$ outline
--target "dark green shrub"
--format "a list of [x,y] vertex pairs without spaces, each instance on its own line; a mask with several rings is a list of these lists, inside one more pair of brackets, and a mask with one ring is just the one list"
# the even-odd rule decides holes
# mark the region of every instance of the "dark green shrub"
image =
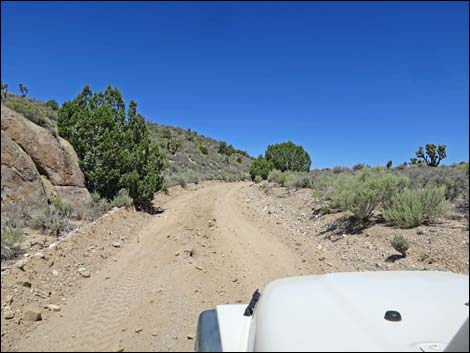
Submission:
[[252,180],[254,181],[256,176],[259,175],[265,181],[268,177],[269,173],[273,168],[272,164],[268,161],[262,156],[261,155],[256,159],[252,161],[250,168],[250,175]]
[[87,187],[90,191],[95,191],[109,200],[116,196],[120,189],[127,189],[136,206],[140,208],[151,210],[151,201],[155,192],[161,189],[163,181],[162,171],[164,158],[160,152],[157,145],[150,141],[148,128],[143,116],[137,113],[137,105],[133,100],[129,104],[126,115],[125,104],[118,89],[110,86],[103,92],[93,93],[87,85],[73,101],[65,102],[59,110],[58,119],[58,132],[72,144],[78,156],[81,168],[85,176]]
[[406,252],[407,252],[409,248],[409,244],[407,240],[401,235],[397,235],[399,236],[395,236],[391,242],[391,246],[397,251],[404,257],[406,257]]
[[201,145],[200,147],[199,145],[199,149],[202,154],[207,155],[208,155],[208,150],[206,146]]
[[46,106],[47,106],[53,110],[56,111],[60,108],[59,107],[58,103],[54,100],[50,99],[52,100],[50,100],[46,102]]
[[284,143],[269,145],[265,153],[265,159],[272,163],[273,167],[282,171],[310,171],[311,161],[309,154],[300,146],[296,145],[290,141]]
[[241,150],[237,149],[239,150],[236,150],[236,154],[237,153],[246,157],[251,158],[247,151]]
[[361,170],[365,168],[365,165],[363,163],[359,163],[355,165],[351,168],[356,171]]
[[242,161],[241,157],[238,156],[236,160],[238,163],[242,163]]
[[227,145],[227,143],[222,141],[220,143],[219,141],[219,146],[218,153],[226,155],[226,156],[230,156],[235,153],[235,150],[233,146],[231,145]]

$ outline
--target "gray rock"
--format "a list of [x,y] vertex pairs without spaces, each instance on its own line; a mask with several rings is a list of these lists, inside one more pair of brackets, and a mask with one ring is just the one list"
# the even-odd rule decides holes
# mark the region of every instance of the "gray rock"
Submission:
[[25,259],[21,260],[20,260],[15,263],[15,267],[20,268],[18,269],[24,270],[24,266],[27,264],[27,260]]
[[53,304],[49,304],[47,307],[50,311],[57,312],[61,311],[61,307],[57,305]]
[[4,311],[4,318],[7,320],[13,319],[15,317],[15,313],[10,309]]
[[17,280],[17,284],[30,288],[31,286],[31,282],[29,278],[26,275],[22,274],[18,276]]
[[23,320],[35,322],[33,321],[41,321],[42,319],[42,317],[40,309],[34,306],[28,306],[30,307],[26,307],[23,313]]
[[89,278],[91,275],[89,271],[84,267],[82,267],[78,269],[78,271],[82,277]]
[[112,244],[112,246],[116,248],[120,248],[121,247],[121,243],[116,241],[113,241]]
[[8,304],[8,305],[12,303],[13,301],[13,296],[9,295],[8,294],[5,298],[5,302],[4,303]]

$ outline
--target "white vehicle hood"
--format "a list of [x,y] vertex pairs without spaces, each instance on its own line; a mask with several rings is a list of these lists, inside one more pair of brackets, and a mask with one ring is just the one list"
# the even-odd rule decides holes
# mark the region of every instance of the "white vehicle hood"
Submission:
[[[263,351],[443,351],[446,346],[468,317],[469,283],[469,276],[442,272],[417,272],[391,271],[387,272],[341,273],[313,276],[296,277],[278,280],[270,283],[264,290],[256,308],[252,323],[252,336],[246,350]],[[401,322],[385,321],[384,315],[389,310],[398,311],[401,315]]]

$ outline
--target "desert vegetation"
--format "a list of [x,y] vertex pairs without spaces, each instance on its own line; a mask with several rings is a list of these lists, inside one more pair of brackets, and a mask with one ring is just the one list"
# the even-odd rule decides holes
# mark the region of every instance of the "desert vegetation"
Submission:
[[361,223],[370,222],[372,218],[384,221],[391,226],[403,228],[410,228],[434,222],[447,214],[452,206],[468,210],[469,185],[468,178],[468,163],[463,162],[449,166],[439,166],[439,162],[446,157],[445,146],[426,145],[426,156],[421,147],[415,155],[423,157],[423,162],[399,165],[392,169],[392,161],[388,161],[385,166],[370,167],[362,163],[357,164],[352,168],[338,166],[321,170],[301,171],[296,167],[289,169],[285,166],[301,165],[310,159],[304,158],[301,164],[296,161],[289,163],[273,163],[273,150],[279,156],[295,156],[299,159],[303,158],[301,153],[289,153],[282,143],[270,148],[269,159],[262,156],[253,161],[250,170],[252,180],[257,181],[265,180],[291,189],[308,188],[312,189],[323,213],[333,210],[350,212],[355,221]]
[[144,117],[137,112],[137,105],[135,101],[130,101],[126,114],[125,103],[118,89],[109,85],[104,92],[93,92],[87,85],[76,98],[63,104],[58,113],[58,133],[70,142],[74,148],[78,156],[88,189],[110,200],[118,194],[119,190],[126,189],[129,195],[134,201],[137,207],[146,208],[151,208],[151,202],[154,193],[163,187],[163,177],[161,172],[163,167],[163,157],[159,150],[158,146],[150,141],[148,129]]
[[[158,145],[164,157],[164,189],[168,188],[172,186],[179,185],[183,187],[190,183],[198,183],[206,180],[237,181],[248,179],[250,176],[248,172],[252,159],[246,152],[238,149],[222,141],[218,141],[202,135],[188,129],[185,130],[180,128],[150,123],[148,125],[150,139]],[[175,150],[170,146],[176,143],[179,147]]]
[[55,101],[51,100],[46,103],[45,102],[27,97],[20,96],[7,92],[8,84],[3,84],[7,87],[2,86],[2,103],[6,105],[9,108],[21,114],[26,118],[36,124],[49,130],[53,135],[57,137],[57,133],[56,128],[58,104]]

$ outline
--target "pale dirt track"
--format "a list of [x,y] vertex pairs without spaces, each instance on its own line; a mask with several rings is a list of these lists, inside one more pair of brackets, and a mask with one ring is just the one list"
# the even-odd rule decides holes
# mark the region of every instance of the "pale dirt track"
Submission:
[[100,271],[87,280],[81,289],[64,306],[61,313],[42,323],[26,337],[18,342],[18,351],[114,351],[122,349],[126,351],[192,351],[198,314],[203,310],[225,303],[247,303],[256,288],[262,289],[271,280],[282,277],[318,272],[315,262],[302,263],[302,258],[283,236],[283,228],[267,221],[258,219],[242,197],[243,191],[250,187],[251,183],[214,183],[192,191],[186,191],[171,199],[163,205],[165,210],[162,214],[150,217],[147,225],[136,233],[135,240],[123,247],[115,261],[108,261]]

